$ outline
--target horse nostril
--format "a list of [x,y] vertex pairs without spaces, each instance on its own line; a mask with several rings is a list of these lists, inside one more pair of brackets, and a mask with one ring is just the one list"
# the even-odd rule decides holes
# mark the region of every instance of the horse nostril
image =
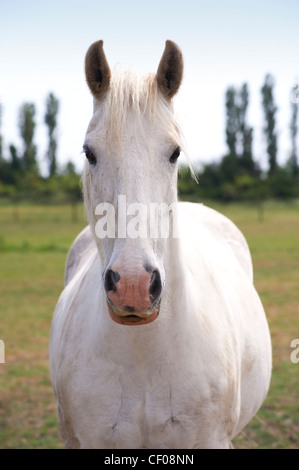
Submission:
[[161,294],[162,290],[162,285],[161,278],[160,274],[158,270],[154,270],[152,273],[150,282],[149,293],[150,298],[152,302],[153,302],[158,299]]
[[112,291],[111,290],[115,292],[117,290],[116,285],[119,280],[120,280],[120,276],[118,272],[114,272],[114,271],[110,269],[106,271],[104,285],[106,292]]

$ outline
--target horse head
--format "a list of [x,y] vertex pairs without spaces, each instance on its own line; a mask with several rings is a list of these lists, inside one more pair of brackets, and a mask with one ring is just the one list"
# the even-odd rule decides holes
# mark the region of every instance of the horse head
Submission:
[[[167,239],[173,235],[173,210],[177,197],[177,162],[182,145],[180,128],[175,118],[172,99],[180,87],[183,71],[182,53],[176,44],[166,40],[166,45],[156,73],[140,77],[130,72],[111,71],[103,49],[103,41],[96,41],[87,51],[85,62],[86,79],[94,100],[94,112],[88,127],[83,148],[86,156],[83,178],[83,190],[86,209],[104,267],[103,280],[110,317],[118,323],[126,325],[146,324],[157,318],[165,282],[164,260],[167,244]],[[166,226],[168,233],[162,233]]]

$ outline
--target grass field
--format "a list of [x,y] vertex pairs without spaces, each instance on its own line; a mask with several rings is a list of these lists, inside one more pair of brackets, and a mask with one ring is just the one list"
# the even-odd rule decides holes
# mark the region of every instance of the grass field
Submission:
[[[64,448],[58,432],[56,417],[56,406],[49,378],[48,353],[49,332],[52,314],[59,295],[63,287],[64,265],[68,249],[75,236],[86,223],[83,208],[78,208],[78,220],[74,220],[74,214],[69,206],[58,207],[20,206],[17,213],[11,206],[0,206],[0,338],[5,342],[5,363],[0,365],[0,448]],[[299,337],[299,204],[269,203],[265,205],[264,222],[259,222],[257,210],[254,206],[238,205],[211,205],[230,217],[245,234],[251,250],[255,274],[255,284],[265,308],[270,326],[273,345],[273,375],[269,394],[261,410],[234,442],[234,448],[299,448],[299,363],[292,363],[290,357],[292,350],[290,346],[292,339]]]

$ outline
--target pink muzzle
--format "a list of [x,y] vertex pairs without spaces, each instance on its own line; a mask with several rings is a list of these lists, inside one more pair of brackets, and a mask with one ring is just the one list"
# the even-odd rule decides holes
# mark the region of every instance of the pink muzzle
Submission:
[[104,283],[107,297],[107,301],[109,313],[112,319],[116,322],[123,325],[143,325],[151,322],[155,320],[159,313],[159,308],[162,286],[160,272],[156,269],[143,270],[137,274],[131,274],[114,270],[115,269],[107,269],[104,276]]

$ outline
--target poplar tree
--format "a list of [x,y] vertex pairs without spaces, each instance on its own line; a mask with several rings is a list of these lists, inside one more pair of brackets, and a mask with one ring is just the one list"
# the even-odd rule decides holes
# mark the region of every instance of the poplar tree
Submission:
[[[291,149],[290,164],[292,172],[294,176],[297,176],[298,172],[298,166],[297,145],[296,141],[298,130],[298,103],[294,98],[291,102],[291,120],[290,124],[291,144]],[[295,92],[297,88],[298,87],[294,87],[291,92],[291,96],[295,95]]]
[[56,133],[57,123],[57,116],[59,108],[59,102],[56,98],[53,93],[50,93],[47,98],[46,105],[46,112],[44,120],[48,128],[48,136],[49,140],[48,144],[47,157],[49,168],[48,166],[50,176],[55,175],[57,171],[57,160],[56,156],[57,148],[57,137]]
[[229,150],[229,154],[230,162],[235,171],[241,168],[252,174],[255,172],[255,166],[252,155],[252,149],[253,129],[247,123],[247,112],[249,97],[248,87],[245,82],[239,90],[233,87],[229,87],[226,92],[226,140]]
[[236,89],[233,87],[229,87],[226,92],[225,99],[226,97],[226,142],[228,146],[229,150],[229,154],[234,157],[237,155],[237,135],[239,123],[238,122],[238,109],[236,101]]
[[277,108],[274,102],[273,90],[274,86],[274,81],[273,77],[268,73],[265,78],[265,82],[261,89],[262,99],[263,108],[264,112],[265,123],[264,132],[266,138],[267,148],[268,161],[269,165],[269,174],[272,175],[276,172],[277,166],[277,133],[275,128],[276,124],[275,116],[277,111]]
[[35,118],[35,114],[36,112],[34,103],[25,103],[20,107],[19,120],[19,125],[20,133],[24,143],[24,149],[22,157],[22,165],[25,170],[28,171],[37,173],[38,171],[37,163],[36,159],[37,151],[36,145],[34,143],[34,134],[36,125]]
[[247,111],[249,100],[249,94],[248,87],[246,83],[244,83],[241,88],[239,95],[239,110],[238,114],[239,118],[239,128],[241,143],[241,155],[240,155],[242,167],[247,170],[250,174],[254,174],[255,170],[255,164],[253,160],[252,149],[253,132],[253,128],[247,124]]

